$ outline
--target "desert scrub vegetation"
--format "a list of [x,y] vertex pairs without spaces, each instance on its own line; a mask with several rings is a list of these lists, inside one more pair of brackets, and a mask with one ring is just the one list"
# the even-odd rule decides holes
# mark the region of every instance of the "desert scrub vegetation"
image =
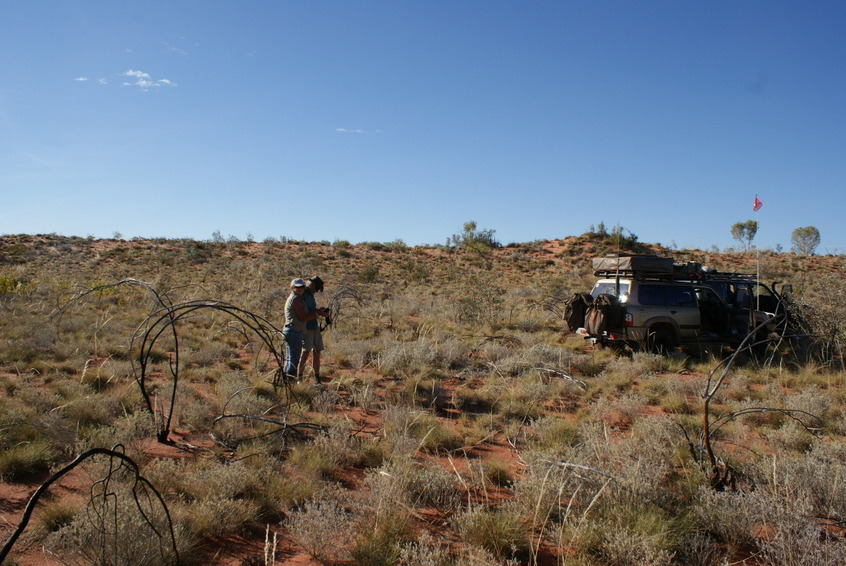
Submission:
[[[769,254],[763,259],[769,272],[794,283],[796,301],[819,331],[816,354],[802,363],[789,356],[737,360],[705,404],[708,383],[722,367],[720,356],[660,356],[597,349],[561,329],[562,300],[593,282],[584,249],[613,250],[615,241],[647,249],[624,231],[593,230],[593,235],[520,245],[406,247],[400,243],[299,242],[282,238],[265,241],[107,240],[37,236],[0,237],[0,485],[32,491],[80,452],[119,446],[161,495],[164,508],[141,507],[156,520],[168,509],[180,563],[214,564],[234,537],[261,543],[267,534],[278,535],[277,561],[300,554],[355,564],[553,564],[585,566],[643,564],[842,564],[843,546],[846,398],[840,354],[844,314],[843,258]],[[72,498],[57,483],[36,511],[33,525],[9,558],[28,565],[30,549],[45,546],[70,565],[112,558],[79,551],[98,532],[88,519],[93,501],[118,521],[107,531],[111,547],[136,563],[176,564],[175,554],[146,556],[143,532],[132,499]],[[338,297],[339,315],[325,333],[324,384],[277,382],[278,357],[249,325],[260,319],[278,328],[290,279],[316,274],[327,281],[319,305]],[[748,256],[687,251],[697,261],[740,272]],[[181,315],[175,337],[169,327],[150,324],[167,305],[203,306]],[[87,494],[105,476],[102,464],[86,463],[74,489]],[[5,540],[23,504],[0,495],[5,521],[0,527]],[[152,327],[154,332],[140,388],[138,337]],[[111,475],[115,494],[131,495],[131,475]]]

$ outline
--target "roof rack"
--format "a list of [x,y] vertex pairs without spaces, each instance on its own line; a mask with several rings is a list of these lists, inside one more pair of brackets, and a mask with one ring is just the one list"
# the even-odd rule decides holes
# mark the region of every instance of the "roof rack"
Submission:
[[660,272],[623,270],[600,270],[593,272],[596,277],[611,278],[622,277],[643,280],[643,279],[664,280],[673,280],[697,282],[706,281],[728,281],[733,280],[758,281],[756,275],[752,274],[721,272],[708,272],[690,273],[670,272],[668,273]]
[[691,281],[700,281],[704,278],[699,274],[664,272],[636,271],[628,270],[601,270],[593,272],[595,276],[606,278],[614,278],[618,277],[642,280],[650,279],[653,280],[668,280]]
[[707,280],[737,280],[739,279],[753,281],[755,281],[759,278],[754,274],[713,272],[707,273],[707,272],[702,275]]
[[757,281],[757,276],[750,274],[721,272],[704,267],[698,262],[673,262],[672,259],[649,254],[609,254],[604,257],[592,259],[595,276],[610,278],[625,277],[639,279],[694,281],[723,281],[734,280]]

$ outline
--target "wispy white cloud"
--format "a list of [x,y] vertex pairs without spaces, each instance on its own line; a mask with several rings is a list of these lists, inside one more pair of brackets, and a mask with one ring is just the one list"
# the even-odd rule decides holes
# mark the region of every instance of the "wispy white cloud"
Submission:
[[336,128],[335,131],[341,133],[365,134],[379,134],[384,133],[380,130],[370,130],[354,129],[340,128]]
[[[168,42],[163,42],[164,47],[168,50],[174,53],[176,53],[180,55],[186,56],[189,54],[185,50],[174,46],[169,44]],[[185,38],[181,38],[179,39],[183,39]]]
[[[73,78],[73,81],[80,82],[88,82],[90,81],[89,77],[81,76]],[[108,83],[107,79],[105,78],[100,78],[96,80],[96,83],[100,85],[107,85]]]
[[176,87],[176,83],[168,79],[153,79],[150,74],[139,70],[133,70],[131,69],[123,73],[123,76],[129,77],[131,79],[122,83],[125,86],[135,86],[145,90],[152,88],[157,88],[163,86]]

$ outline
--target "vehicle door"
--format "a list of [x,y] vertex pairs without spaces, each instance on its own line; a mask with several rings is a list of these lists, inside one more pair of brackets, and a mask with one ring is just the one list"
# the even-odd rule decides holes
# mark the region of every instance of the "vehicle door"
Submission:
[[732,308],[715,291],[711,286],[697,286],[695,289],[698,306],[701,318],[702,338],[723,338],[729,331],[729,325],[732,313]]
[[769,288],[754,281],[735,282],[737,300],[732,318],[732,323],[737,332],[745,335],[761,323],[769,318],[767,307],[773,308],[777,306],[777,300]]
[[769,313],[778,313],[780,305],[780,298],[767,286],[757,282],[749,283],[752,296],[752,303],[755,309]]
[[638,339],[645,339],[648,328],[657,322],[673,323],[669,316],[667,305],[666,283],[640,281],[633,285],[630,294],[626,299],[626,311],[629,318],[628,324],[631,335]]
[[627,311],[632,317],[632,326],[646,329],[658,323],[668,323],[677,329],[680,339],[684,339],[697,331],[699,323],[698,314],[693,297],[691,287],[686,287],[688,296],[684,296],[684,286],[680,292],[676,286],[663,282],[641,282],[636,287],[636,297],[632,298],[627,306]]
[[671,318],[675,320],[678,326],[680,334],[680,341],[687,341],[698,337],[701,330],[701,314],[698,306],[694,287],[690,285],[675,284],[667,286],[667,298],[668,312]]

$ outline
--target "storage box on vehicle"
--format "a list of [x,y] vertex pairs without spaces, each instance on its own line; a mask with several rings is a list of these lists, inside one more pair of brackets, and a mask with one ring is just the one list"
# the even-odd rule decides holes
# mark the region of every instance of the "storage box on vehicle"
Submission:
[[604,257],[598,258],[592,258],[593,270],[597,272],[620,271],[638,272],[669,273],[673,273],[673,259],[669,258],[659,257],[654,255],[626,254],[609,254]]

